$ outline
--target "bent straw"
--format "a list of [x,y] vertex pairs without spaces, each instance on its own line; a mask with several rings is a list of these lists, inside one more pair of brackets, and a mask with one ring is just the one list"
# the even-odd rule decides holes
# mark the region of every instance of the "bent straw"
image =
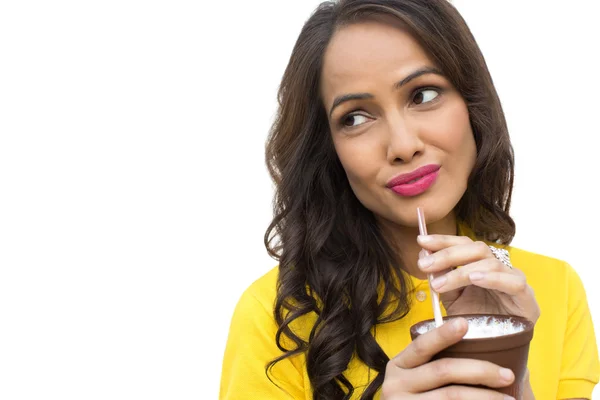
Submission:
[[[443,322],[438,293],[435,291],[431,285],[431,282],[435,277],[433,273],[429,273],[428,275],[428,279],[431,295],[432,293],[432,303],[435,321],[436,327],[442,326]],[[427,230],[425,220],[424,212],[422,207],[418,207],[417,210],[418,219],[420,235],[427,235]],[[428,250],[422,249],[419,254],[419,258],[425,257],[431,254]]]

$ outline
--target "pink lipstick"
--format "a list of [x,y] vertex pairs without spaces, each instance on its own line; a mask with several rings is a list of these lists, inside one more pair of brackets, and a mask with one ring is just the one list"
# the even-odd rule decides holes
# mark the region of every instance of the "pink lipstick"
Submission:
[[440,165],[434,164],[430,164],[419,168],[409,173],[399,175],[389,181],[386,186],[399,195],[407,197],[416,196],[424,192],[432,186],[438,176]]

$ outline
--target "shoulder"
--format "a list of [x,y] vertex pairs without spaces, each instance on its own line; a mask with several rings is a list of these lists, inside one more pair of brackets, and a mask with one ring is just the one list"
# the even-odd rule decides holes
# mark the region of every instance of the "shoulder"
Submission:
[[267,312],[268,315],[272,315],[277,291],[278,267],[274,267],[262,276],[257,279],[247,287],[247,288],[242,294],[236,307],[245,311],[252,308],[254,309],[259,308]]
[[527,277],[531,279],[548,280],[553,281],[557,283],[564,282],[564,280],[572,275],[577,275],[575,271],[566,261],[553,257],[529,251],[517,247],[509,246],[505,247],[509,252],[512,265],[524,272]]
[[565,261],[546,255],[536,253],[512,246],[507,246],[505,247],[509,252],[511,261],[515,267],[537,270],[543,269],[547,271],[548,268],[554,271],[566,271],[571,268]]
[[567,275],[576,274],[572,267],[567,262],[563,260],[546,255],[536,253],[512,246],[505,246],[504,248],[509,251],[511,262],[514,267],[523,271],[527,276],[548,278],[549,275],[567,277]]
[[277,327],[273,312],[276,291],[277,269],[275,268],[258,279],[246,288],[239,298],[236,305],[231,319],[230,332],[230,341],[234,340],[237,336],[231,334],[235,332],[245,332],[249,342],[271,341],[277,331]]
[[524,273],[530,286],[534,289],[537,297],[545,298],[553,303],[557,301],[564,301],[568,298],[580,297],[581,296],[585,297],[584,287],[578,274],[568,262],[557,258],[532,252],[520,248],[509,246],[505,247],[509,252],[512,265]]
[[275,300],[277,292],[277,283],[279,272],[278,265],[257,279],[246,289],[245,294],[254,298],[268,309],[272,309],[274,300]]
[[[230,331],[245,332],[246,342],[264,343],[270,343],[274,345],[279,326],[275,318],[275,306],[277,298],[277,290],[279,274],[279,266],[272,269],[249,285],[240,297],[233,314]],[[303,340],[308,341],[311,330],[316,321],[317,317],[313,311],[297,317],[288,325],[292,332]],[[296,343],[288,340],[288,336],[282,335],[281,339],[286,346],[296,347]],[[276,353],[273,358],[282,354]]]
[[599,368],[594,329],[584,287],[580,277],[570,264],[563,260],[509,246],[505,248],[509,251],[513,266],[523,271],[529,284],[532,288],[541,311],[541,315],[535,326],[534,338],[531,347],[529,360],[531,372],[536,371],[536,381],[532,380],[536,393],[548,393],[548,382],[558,382],[558,393],[552,398],[589,398],[595,383],[598,382]]

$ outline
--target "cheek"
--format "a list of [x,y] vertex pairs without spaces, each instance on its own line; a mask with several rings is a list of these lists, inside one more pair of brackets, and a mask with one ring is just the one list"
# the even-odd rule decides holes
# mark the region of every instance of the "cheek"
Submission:
[[476,147],[474,138],[470,123],[468,111],[463,101],[458,101],[451,107],[447,107],[439,117],[435,119],[435,126],[432,126],[432,140],[438,148],[442,149],[447,155],[453,158],[458,158],[459,164],[471,167],[474,165],[476,154]]
[[470,123],[468,112],[465,110],[460,121],[460,128],[456,133],[456,137],[454,142],[456,146],[453,150],[456,155],[461,159],[464,164],[464,167],[470,172],[474,166],[477,154],[475,139],[473,133]]
[[350,183],[355,190],[360,186],[368,186],[373,183],[380,167],[381,162],[378,157],[378,150],[379,146],[375,143],[364,138],[335,138],[334,143],[336,151]]

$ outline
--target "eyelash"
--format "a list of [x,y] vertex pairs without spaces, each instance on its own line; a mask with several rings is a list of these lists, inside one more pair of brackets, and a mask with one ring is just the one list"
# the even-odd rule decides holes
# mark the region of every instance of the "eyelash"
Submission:
[[[428,90],[435,90],[438,94],[434,99],[424,104],[431,104],[436,102],[439,98],[443,91],[441,88],[434,86],[424,86],[416,88],[412,93],[411,96],[412,101],[414,101],[415,96],[421,92]],[[339,126],[346,129],[351,129],[356,127],[348,126],[344,125],[344,121],[349,117],[356,116],[361,116],[360,109],[356,109],[341,117],[338,123]]]

